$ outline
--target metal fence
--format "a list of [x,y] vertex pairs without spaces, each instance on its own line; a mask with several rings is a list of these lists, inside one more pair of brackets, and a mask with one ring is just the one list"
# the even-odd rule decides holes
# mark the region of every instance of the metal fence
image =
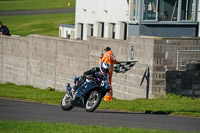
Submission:
[[186,68],[186,64],[196,62],[200,62],[200,50],[177,50],[177,65],[176,69],[179,70],[185,70]]

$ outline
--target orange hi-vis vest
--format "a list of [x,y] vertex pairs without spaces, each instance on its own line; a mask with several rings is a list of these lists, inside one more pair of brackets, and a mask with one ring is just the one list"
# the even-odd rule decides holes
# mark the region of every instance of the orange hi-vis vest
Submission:
[[104,54],[102,58],[100,58],[99,63],[100,64],[103,62],[105,62],[109,64],[110,64],[109,79],[110,84],[111,88],[109,92],[108,91],[104,97],[104,101],[112,101],[112,84],[111,86],[112,82],[112,76],[114,65],[114,64],[118,63],[117,62],[114,55],[113,56],[113,52],[111,50],[109,51],[108,51]]
[[99,64],[102,64],[100,63],[105,62],[109,64],[110,64],[110,69],[112,70],[114,66],[112,65],[117,63],[116,62],[115,56],[114,56],[112,51],[110,50],[111,51],[107,51],[101,59],[100,57]]

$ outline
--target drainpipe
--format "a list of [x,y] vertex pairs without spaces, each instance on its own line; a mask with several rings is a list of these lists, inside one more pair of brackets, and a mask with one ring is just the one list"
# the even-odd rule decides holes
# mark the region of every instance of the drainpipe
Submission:
[[131,46],[131,60],[135,59],[134,58],[134,46]]

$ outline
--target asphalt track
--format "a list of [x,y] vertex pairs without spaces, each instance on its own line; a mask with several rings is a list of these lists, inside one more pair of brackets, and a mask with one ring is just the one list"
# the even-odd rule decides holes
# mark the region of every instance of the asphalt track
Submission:
[[140,113],[122,112],[113,111],[105,110],[97,110],[93,112],[85,112],[85,109],[81,108],[74,108],[70,111],[62,111],[60,106],[28,102],[4,99],[0,98],[0,120],[6,120],[35,121],[56,122],[69,123],[85,125],[97,125],[101,126],[122,127],[140,128],[151,129],[173,130],[182,131],[196,131],[200,132],[200,118],[195,118],[181,117],[165,115],[147,114]]
[[0,16],[9,16],[24,15],[33,15],[48,14],[52,14],[67,13],[74,13],[75,11],[75,9],[73,8],[67,8],[65,9],[52,9],[36,10],[24,10],[8,11],[0,11]]

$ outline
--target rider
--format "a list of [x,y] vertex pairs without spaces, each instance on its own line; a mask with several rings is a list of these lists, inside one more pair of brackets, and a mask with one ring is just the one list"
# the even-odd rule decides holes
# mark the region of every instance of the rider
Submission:
[[104,80],[108,80],[109,82],[109,75],[110,65],[108,63],[104,62],[102,62],[100,66],[101,67],[94,67],[91,69],[83,73],[83,76],[79,77],[75,77],[74,80],[75,85],[74,86],[72,89],[73,92],[86,81],[86,77],[90,77],[88,76],[95,77],[100,77],[104,79]]

